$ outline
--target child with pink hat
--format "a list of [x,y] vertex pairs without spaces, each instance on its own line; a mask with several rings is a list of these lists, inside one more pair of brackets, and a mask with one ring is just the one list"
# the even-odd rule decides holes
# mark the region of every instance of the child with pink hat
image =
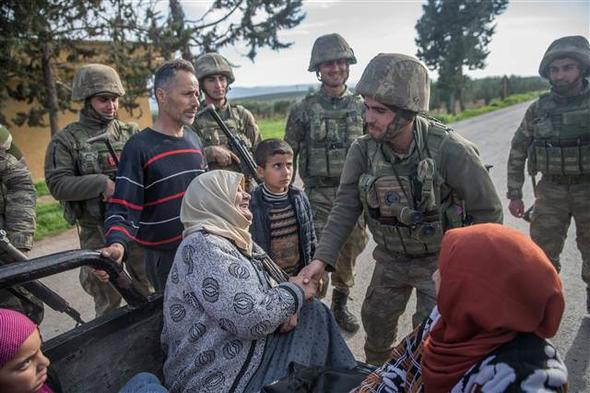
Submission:
[[0,392],[21,393],[54,393],[46,382],[47,380],[48,367],[50,363],[49,359],[44,356],[41,350],[41,338],[38,327],[26,316],[16,311],[0,308]]

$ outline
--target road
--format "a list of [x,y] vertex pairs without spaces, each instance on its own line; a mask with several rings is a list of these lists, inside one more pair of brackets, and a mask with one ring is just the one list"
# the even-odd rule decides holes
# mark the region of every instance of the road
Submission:
[[[575,245],[575,225],[572,224],[562,257],[562,270],[561,275],[566,293],[566,311],[557,336],[553,339],[566,363],[570,374],[570,392],[590,392],[590,317],[586,315],[584,287],[580,277],[581,267],[581,257]],[[453,124],[454,129],[478,145],[484,162],[493,165],[491,175],[504,204],[505,223],[528,233],[528,225],[524,221],[513,218],[507,210],[506,191],[506,164],[511,138],[529,104],[525,103]],[[81,312],[86,321],[94,316],[91,298],[82,291],[77,281],[77,270],[43,280],[46,284],[60,293],[75,307]],[[358,260],[355,287],[351,294],[351,308],[356,315],[360,315],[360,307],[373,270],[373,260],[371,254],[375,244],[371,241]],[[57,237],[39,242],[33,251],[33,255],[43,255],[58,251],[80,247],[73,229]],[[73,327],[73,321],[48,309],[42,329],[45,340]],[[363,348],[364,334],[362,330],[354,335],[347,335],[346,339],[357,359],[364,359]],[[411,315],[415,306],[415,299],[413,297],[400,321],[399,338],[411,331]],[[532,201],[532,191],[529,181],[525,187],[525,202],[528,206]],[[325,301],[329,304],[330,300],[329,296]]]

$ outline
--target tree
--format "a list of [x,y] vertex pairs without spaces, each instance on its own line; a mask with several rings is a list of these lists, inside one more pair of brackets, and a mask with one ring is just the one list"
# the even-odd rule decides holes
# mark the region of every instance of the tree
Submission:
[[279,31],[296,27],[305,17],[301,10],[303,0],[215,0],[197,19],[188,19],[180,4],[179,0],[169,0],[169,13],[166,23],[158,24],[163,18],[162,13],[152,12],[151,18],[153,23],[149,34],[151,41],[165,57],[180,50],[184,59],[194,60],[194,57],[207,52],[217,51],[224,47],[244,42],[248,50],[246,56],[252,60],[256,57],[258,48],[267,47],[277,50],[289,47],[291,43],[281,41],[278,36]]
[[429,0],[423,7],[424,13],[417,23],[416,28],[418,36],[415,41],[418,47],[417,56],[424,61],[429,68],[439,72],[438,87],[448,95],[447,108],[450,113],[455,113],[455,100],[459,100],[462,110],[464,109],[463,90],[469,78],[463,72],[465,66],[471,70],[484,68],[486,59],[489,53],[487,47],[495,31],[494,19],[506,9],[508,0]]
[[179,52],[186,60],[193,60],[195,55],[242,42],[247,43],[247,58],[254,59],[258,48],[267,47],[277,50],[291,45],[278,39],[278,31],[296,27],[304,17],[301,11],[301,0],[215,0],[197,20],[188,20],[179,0],[169,0],[167,11],[158,10],[159,1],[150,0],[5,0],[0,5],[0,60],[3,65],[0,69],[0,77],[5,83],[0,86],[0,105],[8,97],[31,104],[29,111],[18,113],[14,119],[0,118],[0,122],[20,125],[26,123],[30,126],[46,126],[47,114],[52,135],[58,131],[58,112],[73,111],[70,86],[74,71],[80,64],[91,60],[111,65],[119,72],[127,91],[122,103],[129,109],[136,108],[135,99],[149,91],[147,85],[154,71],[164,59],[176,57]]
[[[68,110],[72,111],[71,92],[70,84],[76,67],[90,59],[98,59],[117,68],[127,86],[128,93],[123,103],[130,108],[135,107],[134,100],[138,94],[144,94],[146,82],[151,73],[137,67],[143,63],[137,57],[139,45],[133,40],[138,18],[132,3],[119,0],[94,0],[90,1],[76,0],[8,0],[0,4],[0,60],[3,65],[0,71],[0,77],[5,83],[0,86],[0,101],[8,97],[31,104],[29,112],[21,112],[13,119],[0,119],[4,123],[11,121],[19,126],[26,123],[30,126],[47,126],[44,116],[48,115],[51,134],[56,133],[59,129],[57,118],[59,113]],[[139,57],[145,58],[145,53]]]

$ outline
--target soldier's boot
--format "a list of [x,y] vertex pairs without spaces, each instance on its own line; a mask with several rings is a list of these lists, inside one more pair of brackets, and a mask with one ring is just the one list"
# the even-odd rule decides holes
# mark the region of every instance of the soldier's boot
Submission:
[[332,300],[331,309],[334,315],[334,317],[339,326],[344,330],[351,333],[354,333],[358,331],[360,327],[358,320],[348,309],[347,304],[348,298],[348,294],[336,288],[334,288],[332,296]]

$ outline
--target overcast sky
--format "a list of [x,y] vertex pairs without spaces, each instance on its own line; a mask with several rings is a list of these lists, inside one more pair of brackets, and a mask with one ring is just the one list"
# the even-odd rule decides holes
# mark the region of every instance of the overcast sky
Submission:
[[[342,35],[354,49],[359,63],[350,67],[350,81],[357,81],[369,60],[380,52],[396,52],[415,55],[417,50],[414,40],[416,35],[415,24],[422,14],[422,1],[371,0],[310,1],[304,0],[305,18],[298,27],[279,34],[282,39],[293,42],[292,47],[277,52],[266,49],[261,50],[253,63],[244,56],[247,51],[243,48],[227,48],[221,52],[233,63],[241,66],[235,70],[236,78],[235,86],[257,86],[303,84],[316,82],[315,74],[306,72],[313,42],[319,35],[336,32]],[[486,61],[487,65],[483,70],[466,72],[472,77],[512,74],[525,76],[536,75],[541,57],[549,44],[558,37],[569,35],[590,36],[590,0],[573,0],[533,1],[510,1],[507,10],[496,19],[496,32],[489,47],[491,52]],[[184,1],[183,5],[188,18],[197,18],[206,5],[207,1]]]

